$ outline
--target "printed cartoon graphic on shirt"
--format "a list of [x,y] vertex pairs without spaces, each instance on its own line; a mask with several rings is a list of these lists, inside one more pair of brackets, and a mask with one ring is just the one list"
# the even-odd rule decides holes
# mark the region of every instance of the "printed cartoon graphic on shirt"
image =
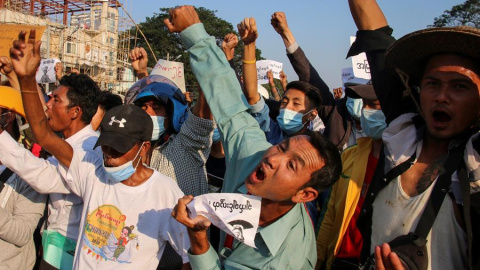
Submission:
[[112,205],[102,205],[88,215],[85,227],[85,232],[83,236],[84,244],[82,252],[86,252],[97,260],[101,259],[114,261],[120,263],[131,263],[135,253],[140,249],[140,243],[137,235],[133,233],[135,225],[126,225],[127,217],[116,207]]

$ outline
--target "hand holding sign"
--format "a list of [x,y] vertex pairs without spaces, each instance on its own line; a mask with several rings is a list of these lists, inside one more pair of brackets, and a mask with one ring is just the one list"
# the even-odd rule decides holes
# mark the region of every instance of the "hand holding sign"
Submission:
[[184,225],[189,229],[196,231],[206,231],[210,227],[211,223],[206,217],[200,215],[196,216],[192,219],[188,216],[189,209],[188,211],[187,206],[193,199],[193,195],[189,195],[179,199],[177,204],[172,212],[172,217],[176,219],[179,222]]
[[[190,217],[206,216],[214,225],[248,246],[255,247],[255,236],[258,228],[261,204],[261,197],[250,195],[227,193],[211,193],[198,196],[186,206],[191,212]],[[194,218],[192,221],[186,220],[190,227],[203,226],[202,223]]]

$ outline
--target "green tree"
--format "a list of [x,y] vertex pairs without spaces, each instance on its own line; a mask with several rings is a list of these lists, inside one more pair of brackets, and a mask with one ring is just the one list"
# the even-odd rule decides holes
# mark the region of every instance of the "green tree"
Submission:
[[429,27],[434,27],[457,26],[470,26],[480,28],[480,0],[466,0],[463,4],[455,5],[449,10],[444,11],[444,13],[438,17],[435,18],[433,25],[429,25]]
[[[169,60],[174,60],[183,62],[185,66],[185,79],[187,87],[196,86],[196,80],[191,70],[188,53],[177,33],[170,33],[163,23],[164,19],[169,17],[169,12],[170,8],[160,8],[160,12],[151,17],[147,17],[145,22],[143,22],[138,25],[144,34],[151,46],[154,53],[158,59],[166,59],[169,54]],[[206,31],[216,39],[217,45],[221,46],[222,40],[225,35],[232,32],[238,35],[232,24],[216,16],[216,11],[211,10],[201,7],[197,7],[196,10],[202,23],[204,24]],[[138,32],[136,39],[131,40],[131,46],[137,46],[144,47],[149,55],[149,66],[153,67],[156,63],[145,41]],[[238,65],[237,72],[241,71],[239,63],[241,63],[241,57],[243,49],[243,45],[240,41],[235,51],[235,62]],[[256,54],[258,60],[263,59],[261,56],[261,51],[257,49]],[[135,27],[130,33],[136,33]]]

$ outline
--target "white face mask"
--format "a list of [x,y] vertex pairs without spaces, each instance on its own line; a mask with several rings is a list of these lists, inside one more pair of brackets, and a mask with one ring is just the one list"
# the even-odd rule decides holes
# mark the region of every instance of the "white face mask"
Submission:
[[117,167],[104,167],[106,172],[109,179],[115,182],[121,182],[127,179],[132,175],[135,173],[136,169],[141,162],[141,160],[138,161],[135,167],[133,167],[133,162],[138,156],[141,151],[144,144],[143,142],[136,155],[133,159],[133,160],[129,161],[126,163]]

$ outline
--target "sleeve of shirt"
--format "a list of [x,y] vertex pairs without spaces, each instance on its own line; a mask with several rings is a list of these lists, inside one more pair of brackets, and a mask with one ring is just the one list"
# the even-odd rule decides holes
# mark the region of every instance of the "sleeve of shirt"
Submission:
[[251,104],[250,113],[252,115],[259,125],[261,129],[265,132],[271,131],[270,130],[270,122],[271,122],[269,114],[269,109],[265,102],[264,98],[260,94],[260,99],[256,104],[252,105]]
[[88,192],[94,187],[88,185],[93,185],[94,181],[102,181],[102,176],[104,175],[103,166],[103,159],[95,154],[91,151],[86,152],[78,149],[74,149],[72,160],[66,176],[65,181],[73,193],[83,198],[87,192]]
[[68,186],[61,177],[63,169],[59,164],[51,160],[52,159],[46,160],[35,157],[32,153],[18,144],[5,130],[0,136],[0,162],[16,173],[36,191],[44,194],[57,193],[65,194],[72,193]]
[[316,70],[311,64],[301,47],[299,47],[292,53],[288,53],[287,55],[296,73],[299,77],[299,80],[308,82],[319,89],[322,99],[322,112],[319,112],[321,118],[326,120],[325,117],[329,115],[335,104],[335,100],[332,93],[330,92],[329,88],[320,76]]
[[361,30],[357,31],[356,38],[349,51],[347,57],[353,56],[365,52],[368,60],[372,77],[372,82],[374,86],[376,94],[380,102],[382,110],[386,117],[386,122],[389,123],[401,114],[408,112],[414,112],[416,110],[410,98],[403,98],[403,91],[404,87],[398,76],[387,70],[385,63],[385,53],[388,47],[396,41],[392,35],[393,29],[387,26],[374,30]]
[[237,80],[234,72],[230,67],[223,53],[215,43],[215,39],[207,34],[202,23],[192,25],[180,33],[180,35],[190,54],[190,61],[193,72],[204,92],[205,97],[217,122],[219,130],[223,134],[226,164],[228,164],[223,190],[231,193],[244,183],[245,178],[255,167],[266,149],[271,145],[266,141],[264,133],[259,127],[258,123],[248,112],[247,102],[242,92],[241,86]]
[[190,155],[196,160],[197,160],[200,166],[204,166],[207,160],[210,153],[211,146],[212,140],[212,136],[215,124],[213,120],[198,117],[189,111],[188,116],[186,120],[183,124],[179,133],[177,134],[176,139],[181,145],[184,151]]
[[[38,193],[20,179],[16,179],[17,185],[14,192],[10,197],[9,200],[14,200],[14,208],[12,213],[0,207],[0,239],[9,243],[13,244],[18,247],[22,247],[28,243],[33,238],[33,234],[41,217],[43,216],[46,199],[46,195]],[[12,177],[18,177],[18,175],[14,175]]]
[[190,253],[188,253],[188,255],[192,269],[218,270],[222,269],[221,268],[221,264],[218,255],[211,245],[210,245],[209,249],[206,253],[199,255],[194,255]]

